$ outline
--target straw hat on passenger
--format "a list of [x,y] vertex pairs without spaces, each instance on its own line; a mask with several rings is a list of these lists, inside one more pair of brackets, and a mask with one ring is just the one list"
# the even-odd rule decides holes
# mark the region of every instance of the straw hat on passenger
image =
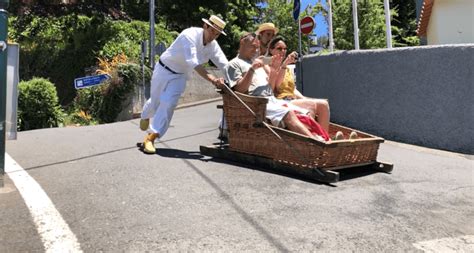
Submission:
[[269,30],[275,31],[274,32],[275,36],[278,33],[279,29],[272,23],[264,23],[260,25],[257,30],[256,33],[259,34],[264,31]]
[[222,34],[226,36],[227,34],[222,30],[224,29],[226,24],[222,19],[215,15],[211,15],[209,19],[202,18],[203,23],[204,22],[221,33]]

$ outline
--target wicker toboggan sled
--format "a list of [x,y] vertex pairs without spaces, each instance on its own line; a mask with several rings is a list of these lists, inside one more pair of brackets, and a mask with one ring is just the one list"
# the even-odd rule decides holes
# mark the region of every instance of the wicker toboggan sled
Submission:
[[358,138],[353,140],[346,139],[325,143],[291,131],[270,125],[266,121],[265,115],[267,98],[246,95],[233,91],[226,87],[221,91],[223,98],[223,108],[229,132],[228,144],[223,144],[208,146],[200,146],[200,151],[204,155],[261,166],[281,171],[294,173],[310,177],[319,181],[331,183],[339,181],[339,173],[334,171],[339,169],[362,166],[371,166],[378,171],[390,172],[393,168],[393,164],[377,162],[377,154],[379,146],[385,139],[339,125],[331,123],[329,129],[329,135],[334,136],[337,131],[341,131],[347,139],[352,131],[357,132]]

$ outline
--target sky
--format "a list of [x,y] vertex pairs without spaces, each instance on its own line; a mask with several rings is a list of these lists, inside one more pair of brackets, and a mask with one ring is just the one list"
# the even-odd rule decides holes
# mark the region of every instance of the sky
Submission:
[[[317,37],[326,36],[328,36],[328,26],[325,21],[323,15],[320,14],[313,17],[315,21],[316,25],[315,30],[314,28],[313,33],[317,35]],[[326,9],[327,7],[327,0],[299,0],[301,1],[301,5],[300,14],[309,4],[314,5],[316,5],[316,3],[321,2]],[[288,15],[293,15],[293,13],[288,13]],[[300,19],[304,17],[300,15]],[[265,4],[264,2],[263,7]],[[291,0],[286,0],[289,1]]]
[[[323,16],[321,15],[316,15],[314,18],[316,25],[315,29],[313,30],[315,34],[319,37],[323,36],[327,36],[328,32],[328,26],[325,21]],[[304,10],[308,4],[314,5],[320,0],[301,0],[301,10]],[[321,0],[321,1],[326,8],[326,4],[327,6],[326,0]],[[300,16],[300,18],[304,18],[302,17]]]

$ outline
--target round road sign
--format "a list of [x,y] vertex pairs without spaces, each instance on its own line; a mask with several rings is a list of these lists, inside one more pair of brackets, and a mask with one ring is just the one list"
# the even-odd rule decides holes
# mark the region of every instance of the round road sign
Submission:
[[313,18],[309,16],[307,16],[300,20],[301,33],[305,34],[309,34],[313,30],[315,26],[315,22]]

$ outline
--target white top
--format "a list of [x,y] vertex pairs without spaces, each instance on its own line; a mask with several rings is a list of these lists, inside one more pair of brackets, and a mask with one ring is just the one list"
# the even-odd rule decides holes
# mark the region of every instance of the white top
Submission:
[[[248,89],[248,94],[256,96],[272,96],[273,92],[268,82],[268,75],[262,67],[255,70],[255,72],[252,77],[251,83]],[[245,60],[237,56],[229,62],[226,78],[229,82],[230,86],[233,87],[237,84],[237,81],[241,79],[249,70],[251,66],[251,61]]]
[[222,51],[216,40],[212,41],[205,46],[203,44],[203,40],[204,32],[203,28],[193,27],[182,31],[166,51],[161,55],[160,60],[169,68],[178,73],[182,73],[188,76],[193,71],[196,66],[206,63],[210,60],[220,69],[224,71],[224,67],[228,64],[228,60]]

